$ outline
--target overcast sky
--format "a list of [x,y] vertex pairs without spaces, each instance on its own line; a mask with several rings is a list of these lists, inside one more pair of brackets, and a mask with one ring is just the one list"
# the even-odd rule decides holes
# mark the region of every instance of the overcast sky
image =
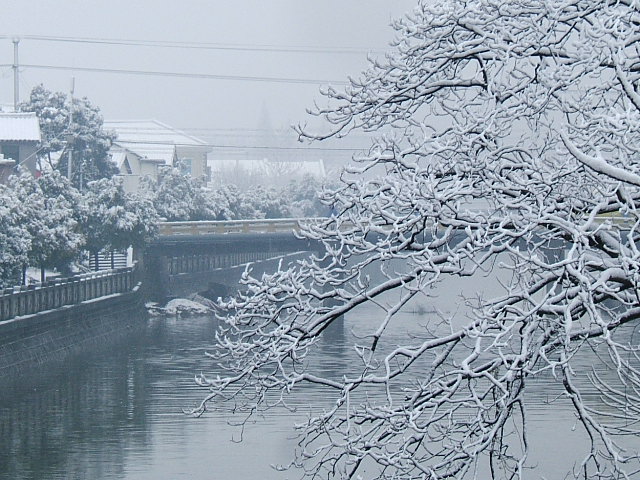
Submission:
[[[0,94],[0,104],[13,103],[13,36],[20,37],[20,98],[24,100],[33,86],[42,83],[51,90],[69,91],[71,77],[75,77],[75,95],[87,97],[100,107],[106,119],[157,119],[181,129],[254,129],[264,127],[266,111],[272,128],[281,128],[306,119],[305,109],[319,99],[318,86],[329,81],[340,82],[366,68],[366,51],[384,51],[393,37],[390,21],[412,8],[416,0],[325,0],[318,2],[295,0],[178,1],[172,0],[117,0],[103,1],[81,0],[3,0],[0,19]],[[83,68],[198,74],[231,78],[190,78],[82,71]],[[132,40],[150,42],[155,46],[86,43],[83,39]],[[189,48],[160,47],[157,42],[189,43]],[[69,70],[46,69],[41,66],[69,67]],[[54,41],[52,37],[63,37],[69,41]],[[289,83],[290,79],[309,83]],[[50,37],[46,39],[28,38],[33,36]]]

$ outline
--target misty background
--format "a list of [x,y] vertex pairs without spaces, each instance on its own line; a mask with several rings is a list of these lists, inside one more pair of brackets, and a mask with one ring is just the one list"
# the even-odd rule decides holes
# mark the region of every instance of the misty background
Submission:
[[366,136],[355,135],[341,142],[328,142],[307,147],[299,143],[290,125],[302,123],[321,127],[323,123],[305,113],[316,102],[326,102],[319,93],[319,87],[330,85],[343,89],[349,75],[356,76],[367,66],[367,55],[382,56],[395,36],[389,23],[414,7],[414,2],[409,0],[390,2],[382,0],[303,2],[291,0],[221,2],[207,1],[178,2],[165,0],[112,1],[108,2],[71,0],[53,2],[42,0],[10,0],[4,2],[0,23],[0,104],[10,108],[14,97],[14,39],[19,39],[19,100],[27,100],[32,87],[42,83],[48,90],[69,92],[74,77],[76,97],[86,97],[101,109],[105,120],[155,119],[202,139],[212,146],[210,160],[269,158],[273,160],[314,160],[320,157],[334,167],[343,164],[356,151],[369,145]]

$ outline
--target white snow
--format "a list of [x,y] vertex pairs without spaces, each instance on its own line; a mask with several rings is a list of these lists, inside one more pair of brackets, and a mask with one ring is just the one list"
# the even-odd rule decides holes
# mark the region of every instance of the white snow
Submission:
[[192,300],[181,298],[173,299],[168,302],[165,307],[159,307],[157,303],[153,302],[148,302],[145,306],[151,315],[173,315],[180,316],[184,314],[203,314],[210,313],[212,310],[208,307]]

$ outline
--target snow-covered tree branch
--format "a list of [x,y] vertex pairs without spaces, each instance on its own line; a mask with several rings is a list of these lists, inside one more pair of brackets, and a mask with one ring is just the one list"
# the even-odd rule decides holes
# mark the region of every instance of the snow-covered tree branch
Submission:
[[[300,448],[294,461],[307,475],[328,478],[360,478],[366,466],[368,478],[524,478],[528,467],[527,395],[530,382],[544,373],[554,378],[571,404],[588,445],[574,471],[557,474],[600,479],[632,478],[639,468],[638,452],[623,448],[622,436],[639,433],[636,403],[640,376],[637,346],[620,331],[640,318],[639,186],[640,106],[638,90],[640,78],[640,7],[636,1],[424,1],[394,25],[398,35],[393,50],[383,59],[373,59],[370,68],[343,91],[327,88],[328,106],[311,112],[327,120],[328,131],[317,133],[299,129],[300,137],[316,140],[360,130],[377,133],[377,141],[344,173],[341,185],[325,197],[336,213],[324,222],[304,224],[302,234],[323,244],[325,254],[256,279],[246,276],[245,292],[230,302],[213,356],[227,375],[198,378],[210,393],[195,414],[229,402],[236,408],[254,412],[285,401],[290,392],[305,383],[321,384],[334,399],[333,408],[315,412],[301,428]],[[436,297],[443,280],[479,277],[477,297],[467,299],[465,307],[398,346],[388,341],[389,330],[402,327],[400,314],[414,299]],[[366,303],[375,303],[381,310],[354,346],[361,363],[347,366],[343,377],[333,378],[316,369],[311,358],[317,342],[328,327]],[[612,374],[580,371],[574,360],[586,351],[594,351]],[[494,297],[482,293],[487,274],[502,285]],[[591,377],[591,391],[586,395],[578,376]]]

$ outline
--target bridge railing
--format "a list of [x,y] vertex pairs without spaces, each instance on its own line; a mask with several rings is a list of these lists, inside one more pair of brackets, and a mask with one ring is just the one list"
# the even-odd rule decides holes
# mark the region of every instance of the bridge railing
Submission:
[[244,265],[248,263],[253,263],[283,256],[292,253],[287,251],[258,251],[254,252],[231,252],[224,254],[196,254],[167,257],[167,273],[170,275],[177,275],[186,273],[210,272],[218,269],[222,269]]
[[[291,218],[247,220],[212,221],[193,221],[159,222],[159,236],[202,235],[213,235],[243,233],[287,233],[298,230],[300,223],[317,220],[323,221],[327,218]],[[610,222],[619,226],[630,226],[636,221],[617,212],[596,215],[596,223]],[[342,226],[349,226],[348,222]]]
[[54,279],[40,284],[7,288],[0,290],[0,321],[8,320],[15,317],[33,314],[62,307],[66,305],[73,305],[89,300],[114,294],[128,292],[136,286],[136,266],[88,273],[66,278]]
[[299,229],[299,223],[302,221],[314,220],[312,219],[284,218],[280,219],[241,220],[221,221],[192,221],[170,222],[160,222],[158,225],[160,236],[201,235],[213,235],[247,233],[285,233],[294,231]]

